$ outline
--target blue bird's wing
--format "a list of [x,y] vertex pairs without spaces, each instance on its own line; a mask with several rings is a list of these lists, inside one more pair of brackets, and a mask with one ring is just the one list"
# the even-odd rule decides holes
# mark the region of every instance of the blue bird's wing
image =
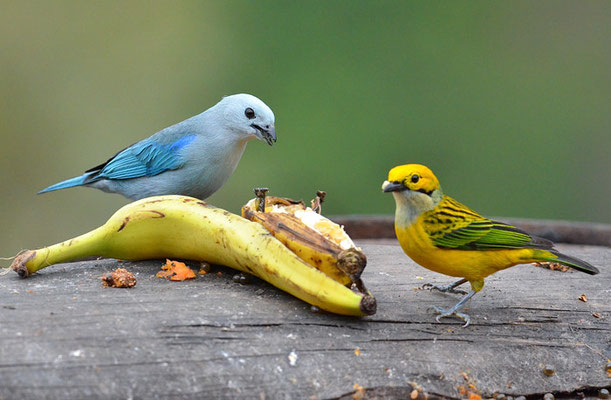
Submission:
[[139,142],[123,150],[104,163],[86,171],[87,177],[85,183],[94,182],[101,179],[120,180],[144,177],[154,176],[168,170],[174,170],[179,168],[184,164],[184,160],[179,151],[195,139],[195,135],[188,135],[170,143],[163,144],[153,140],[149,139]]

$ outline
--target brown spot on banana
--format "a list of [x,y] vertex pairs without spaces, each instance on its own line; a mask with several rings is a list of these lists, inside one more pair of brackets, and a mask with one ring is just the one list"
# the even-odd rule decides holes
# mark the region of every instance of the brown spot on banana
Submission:
[[124,229],[128,222],[129,222],[130,218],[128,215],[127,217],[125,217],[121,225],[117,231],[118,232],[119,232]]

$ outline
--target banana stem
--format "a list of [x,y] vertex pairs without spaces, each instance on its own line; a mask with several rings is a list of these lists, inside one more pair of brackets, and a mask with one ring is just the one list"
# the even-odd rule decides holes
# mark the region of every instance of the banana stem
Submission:
[[324,201],[326,195],[325,191],[318,190],[317,193],[316,197],[311,201],[311,207],[313,211],[319,214],[323,213],[322,212],[322,204]]
[[257,197],[258,201],[256,209],[260,212],[265,212],[265,203],[266,193],[267,193],[269,189],[267,188],[255,188],[254,191],[256,197]]

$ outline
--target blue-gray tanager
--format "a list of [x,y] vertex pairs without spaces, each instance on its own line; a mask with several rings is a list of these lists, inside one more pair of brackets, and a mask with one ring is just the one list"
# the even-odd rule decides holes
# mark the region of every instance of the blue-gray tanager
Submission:
[[234,172],[248,142],[256,138],[265,141],[271,146],[276,140],[274,115],[271,109],[259,99],[249,94],[238,94],[225,97],[217,104],[200,114],[162,130],[147,138],[121,151],[104,163],[88,170],[82,175],[45,188],[40,193],[77,186],[93,187],[106,192],[117,193],[134,200],[156,195],[179,194],[204,199],[216,192]]

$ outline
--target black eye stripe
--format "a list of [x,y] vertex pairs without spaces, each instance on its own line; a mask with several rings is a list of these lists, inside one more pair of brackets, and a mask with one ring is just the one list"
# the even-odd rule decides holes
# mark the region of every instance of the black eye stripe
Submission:
[[255,117],[255,113],[253,109],[249,107],[250,108],[246,108],[244,114],[245,112],[245,116],[249,119],[254,119]]

